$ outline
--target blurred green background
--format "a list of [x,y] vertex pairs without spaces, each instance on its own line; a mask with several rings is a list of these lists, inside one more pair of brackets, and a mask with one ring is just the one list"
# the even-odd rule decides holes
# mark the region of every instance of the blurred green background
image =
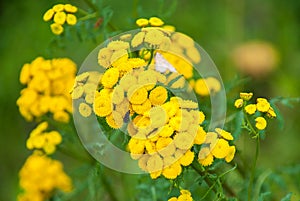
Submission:
[[[283,1],[279,0],[228,0],[218,1],[202,0],[198,1],[186,0],[177,0],[177,5],[172,1],[157,0],[151,1],[104,1],[104,5],[109,5],[114,12],[111,23],[120,29],[125,31],[135,27],[133,22],[138,17],[160,16],[169,24],[175,25],[178,30],[194,38],[209,54],[216,64],[225,83],[232,81],[237,76],[241,76],[232,59],[234,49],[245,42],[253,40],[267,41],[277,50],[279,57],[278,65],[274,70],[263,77],[251,79],[251,82],[244,84],[245,89],[255,92],[257,96],[273,97],[277,96],[290,97],[300,97],[300,91],[300,27],[300,1],[296,0]],[[92,41],[81,43],[76,39],[72,39],[64,49],[56,49],[52,52],[48,51],[50,43],[53,37],[48,24],[42,21],[42,16],[45,11],[58,1],[43,0],[37,1],[31,0],[23,1],[12,0],[0,2],[0,28],[1,32],[0,45],[0,55],[1,67],[0,80],[1,124],[0,156],[1,160],[0,171],[0,200],[6,201],[15,199],[18,189],[18,172],[30,152],[25,149],[25,141],[34,124],[26,122],[20,115],[16,106],[16,101],[22,88],[18,80],[21,67],[25,63],[30,62],[38,56],[43,56],[47,58],[58,57],[70,57],[80,66],[84,59],[97,44]],[[300,117],[300,106],[296,104],[293,109],[278,104],[286,121],[282,129],[275,127],[278,122],[273,122],[269,129],[266,140],[261,143],[262,150],[259,160],[259,167],[266,168],[270,167],[275,168],[281,166],[296,164],[300,163],[299,147],[300,141],[299,135],[300,131],[300,126],[298,122]],[[84,2],[78,1],[72,1],[71,3],[84,6]],[[237,94],[229,93],[230,98],[236,98]],[[251,150],[250,146],[246,146],[240,148]],[[168,12],[175,8],[173,13]],[[234,92],[239,92],[237,87]]]

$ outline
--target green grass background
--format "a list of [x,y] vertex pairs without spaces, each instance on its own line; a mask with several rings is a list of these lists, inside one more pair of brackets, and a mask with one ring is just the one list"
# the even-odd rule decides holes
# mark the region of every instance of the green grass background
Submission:
[[[237,73],[230,56],[235,47],[248,40],[263,40],[272,43],[280,53],[280,62],[277,69],[267,77],[259,80],[255,79],[246,85],[247,89],[254,92],[258,95],[270,97],[278,96],[289,97],[300,97],[300,11],[300,0],[289,0],[285,1],[279,0],[202,0],[198,1],[186,0],[179,0],[175,11],[170,16],[168,12],[171,8],[172,1],[155,0],[151,1],[121,1],[113,0],[104,2],[114,11],[112,23],[125,32],[129,27],[134,28],[133,20],[139,17],[162,16],[167,23],[176,26],[178,31],[184,32],[194,38],[210,55],[219,69],[225,83],[230,81]],[[31,0],[23,1],[12,0],[0,2],[0,28],[1,32],[0,45],[0,102],[1,108],[0,123],[1,127],[0,152],[0,200],[6,201],[15,199],[18,189],[18,172],[30,152],[25,149],[25,141],[34,124],[26,122],[20,115],[15,103],[22,88],[18,80],[20,70],[23,64],[31,61],[38,56],[50,57],[69,57],[76,61],[79,66],[88,53],[98,45],[90,41],[83,43],[78,42],[78,40],[70,41],[65,49],[59,49],[50,54],[47,50],[53,37],[49,29],[48,24],[42,21],[42,16],[45,11],[58,1],[48,0],[41,0],[37,1]],[[285,120],[284,129],[278,129],[275,122],[270,127],[270,131],[262,145],[262,150],[259,160],[259,167],[266,168],[300,163],[299,146],[300,141],[299,104],[292,109],[280,106]],[[74,5],[85,5],[80,1],[74,1]],[[246,144],[245,149],[251,150]]]

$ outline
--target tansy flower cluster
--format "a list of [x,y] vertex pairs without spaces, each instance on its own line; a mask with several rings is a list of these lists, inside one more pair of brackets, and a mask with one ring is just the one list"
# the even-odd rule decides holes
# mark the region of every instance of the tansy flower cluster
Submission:
[[21,169],[19,173],[20,181],[20,186],[23,191],[18,197],[18,201],[43,201],[49,199],[54,191],[58,189],[64,192],[70,192],[72,188],[71,180],[68,175],[64,172],[62,163],[59,161],[50,158],[36,151],[32,155],[28,157],[25,163]]
[[182,189],[181,191],[180,189],[180,195],[177,197],[179,198],[173,197],[167,200],[170,201],[193,201],[193,199],[191,195],[190,191]]
[[192,101],[182,99],[178,97],[171,97],[170,101],[168,101],[160,105],[153,107],[147,112],[141,115],[136,116],[128,127],[128,131],[132,138],[130,140],[128,144],[128,148],[131,153],[132,158],[138,159],[140,168],[150,173],[151,178],[155,179],[161,175],[169,179],[174,179],[182,173],[182,166],[187,166],[191,164],[194,158],[194,152],[190,150],[194,144],[201,144],[205,138],[205,132],[201,126],[199,126],[204,120],[204,114],[198,110],[198,104]]
[[95,92],[99,84],[99,80],[101,79],[101,75],[99,72],[95,71],[91,71],[89,72],[85,72],[77,76],[76,75],[75,83],[73,89],[71,93],[73,101],[74,100],[81,100],[78,107],[79,107],[78,110],[81,115],[85,117],[89,117],[92,113],[92,111],[94,99]]
[[63,33],[64,29],[63,26],[66,22],[69,25],[75,25],[77,22],[77,18],[74,14],[76,13],[78,9],[77,7],[70,4],[64,4],[66,5],[60,4],[56,4],[58,5],[55,5],[44,13],[43,18],[44,21],[49,21],[53,20],[53,22],[50,26],[51,30],[55,35],[59,35]]
[[26,120],[31,121],[35,118],[38,118],[49,113],[53,113],[53,119],[62,122],[69,122],[69,115],[72,111],[72,106],[71,97],[69,91],[72,87],[74,82],[76,69],[76,64],[68,58],[63,58],[48,60],[46,60],[40,56],[29,64],[25,64],[21,70],[20,79],[21,83],[27,86],[26,88],[21,91],[21,96],[18,98],[17,103],[20,112]]
[[228,142],[234,139],[231,133],[219,128],[215,128],[215,132],[207,132],[205,139],[202,145],[198,155],[198,161],[204,166],[208,166],[212,164],[214,160],[214,158],[221,159],[225,159],[226,162],[231,162],[234,157],[236,149],[234,145],[230,146]]
[[34,149],[41,149],[48,155],[54,153],[56,149],[56,146],[61,143],[62,139],[61,135],[56,131],[45,132],[45,131],[48,127],[48,123],[46,122],[42,122],[30,133],[30,137],[27,140],[26,144],[27,148],[31,150]]
[[270,105],[270,104],[267,99],[263,98],[258,98],[257,97],[255,105],[254,103],[249,103],[249,102],[253,95],[253,93],[247,93],[241,92],[240,94],[240,98],[235,101],[234,106],[237,108],[242,108],[247,115],[255,115],[255,127],[259,130],[263,130],[267,127],[267,122],[265,116],[269,117],[270,118],[275,118],[276,114],[274,110]]

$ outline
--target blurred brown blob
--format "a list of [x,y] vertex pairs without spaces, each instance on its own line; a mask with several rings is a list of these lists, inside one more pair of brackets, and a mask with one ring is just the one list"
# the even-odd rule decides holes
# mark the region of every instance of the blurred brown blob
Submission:
[[266,76],[275,69],[279,61],[278,54],[277,50],[269,43],[261,41],[251,41],[240,45],[234,50],[232,55],[233,61],[238,69],[243,73],[257,78],[265,77]]

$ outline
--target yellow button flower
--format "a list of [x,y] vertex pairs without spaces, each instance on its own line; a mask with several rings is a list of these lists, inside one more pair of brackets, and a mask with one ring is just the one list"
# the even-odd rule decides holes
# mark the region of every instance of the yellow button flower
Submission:
[[234,104],[235,107],[237,108],[241,108],[243,106],[243,102],[244,103],[242,98],[238,99],[237,99]]
[[229,145],[227,141],[223,139],[218,139],[216,144],[212,150],[212,154],[217,158],[224,158],[228,155],[229,151]]
[[202,96],[208,96],[209,94],[210,93],[208,88],[205,82],[205,80],[200,78],[201,79],[198,79],[195,83],[194,89],[196,93]]
[[151,17],[149,20],[149,24],[152,26],[162,26],[164,23],[160,18],[156,17]]
[[144,39],[144,41],[150,44],[151,45],[157,45],[161,44],[161,43],[163,40],[165,36],[164,35],[160,30],[152,28],[153,29],[148,29]]
[[79,108],[79,112],[83,117],[87,117],[91,115],[92,111],[91,107],[87,104],[85,103],[80,103]]
[[249,93],[241,92],[240,94],[240,98],[246,101],[248,101],[252,98],[253,94],[254,93]]
[[174,138],[174,143],[177,148],[185,150],[190,149],[193,144],[194,140],[193,136],[186,132],[180,132],[182,133],[177,133]]
[[269,110],[267,112],[267,116],[271,118],[276,118],[276,114],[273,108],[270,106]]
[[256,124],[255,125],[257,129],[262,130],[266,128],[267,124],[266,120],[262,117],[257,117],[255,120]]
[[234,139],[232,135],[230,135],[232,134],[222,129],[218,128],[216,128],[215,131],[222,137],[227,140],[233,140]]
[[164,87],[160,86],[159,86],[155,88],[150,92],[149,97],[149,99],[153,105],[161,105],[166,101],[168,97],[168,93],[166,89]]
[[181,174],[182,170],[182,168],[179,162],[176,162],[167,167],[163,169],[162,174],[165,178],[169,179],[173,179],[177,178],[177,176]]
[[194,158],[194,152],[193,152],[190,150],[188,150],[179,160],[180,164],[184,166],[188,166],[189,165],[193,162]]
[[77,7],[70,4],[65,4],[64,7],[64,9],[66,12],[73,13],[77,12],[78,8]]
[[143,43],[145,35],[145,32],[140,32],[136,34],[131,41],[131,43],[132,47],[136,47]]
[[229,163],[230,162],[233,160],[236,150],[235,146],[230,146],[228,151],[228,155],[225,157],[225,161]]
[[208,166],[212,164],[213,163],[213,159],[214,159],[212,154],[211,153],[209,148],[207,147],[203,147],[199,152],[198,156],[198,160],[200,164],[204,166]]
[[101,117],[103,117],[109,115],[112,111],[112,104],[110,99],[108,98],[101,97],[97,97],[95,100],[93,107],[94,105],[94,110],[95,114]]
[[251,115],[255,113],[256,111],[256,105],[254,104],[250,104],[246,106],[245,109],[246,112]]
[[66,20],[66,16],[67,16],[65,12],[58,12],[54,15],[54,19],[53,19],[55,23],[62,25],[64,24]]
[[133,104],[140,104],[144,103],[147,99],[148,98],[148,94],[147,90],[143,87],[139,85],[135,85],[131,87],[128,90],[127,94],[129,101]]
[[56,12],[60,12],[64,10],[64,5],[62,4],[57,4],[53,6],[53,10]]
[[142,18],[140,18],[136,20],[136,22],[137,26],[142,27],[144,27],[148,25],[149,23],[148,19]]
[[56,12],[52,9],[48,9],[50,10],[47,10],[43,16],[43,20],[46,21],[50,21],[53,17],[55,13]]
[[77,19],[75,15],[71,14],[67,14],[66,20],[67,22],[67,24],[71,25],[75,25],[77,23]]
[[50,25],[51,30],[55,35],[59,35],[63,33],[64,29],[60,24],[54,23]]
[[119,70],[116,68],[108,68],[110,69],[106,70],[102,77],[101,82],[103,86],[107,88],[111,88],[118,82],[119,78]]
[[267,112],[269,110],[270,106],[270,103],[266,100],[268,99],[262,98],[257,98],[257,102],[256,107],[257,105],[257,110],[261,112]]

